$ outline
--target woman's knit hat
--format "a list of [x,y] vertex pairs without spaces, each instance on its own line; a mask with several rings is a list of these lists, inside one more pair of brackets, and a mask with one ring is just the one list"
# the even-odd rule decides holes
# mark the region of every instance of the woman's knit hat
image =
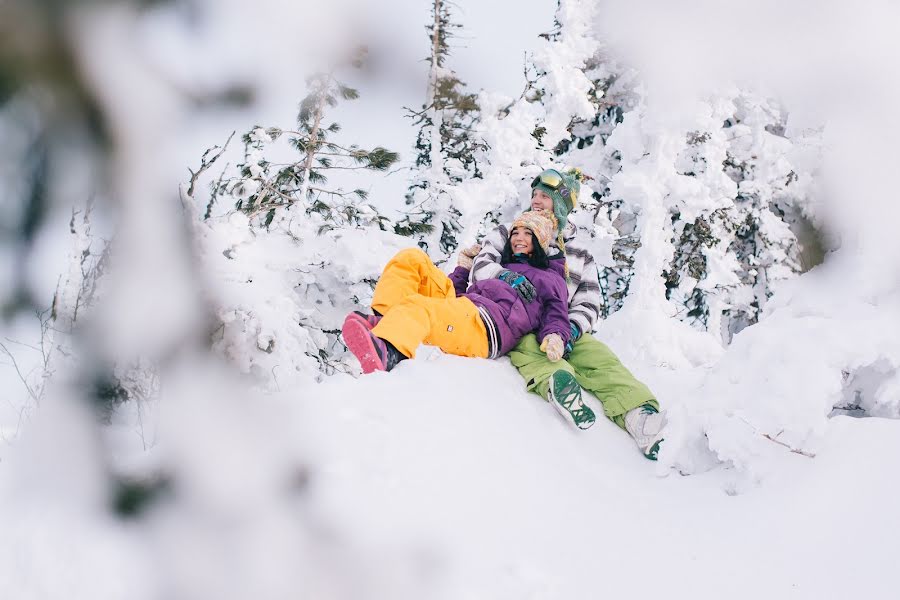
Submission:
[[577,206],[577,199],[584,176],[579,168],[571,168],[564,171],[553,169],[546,169],[534,179],[531,185],[532,190],[538,189],[546,193],[553,200],[553,211],[557,219],[560,231],[566,226],[568,214]]
[[558,223],[553,213],[548,210],[543,210],[539,211],[528,211],[521,214],[514,220],[510,229],[510,237],[515,227],[524,227],[530,230],[533,234],[538,243],[548,256],[550,253],[550,243],[557,231]]

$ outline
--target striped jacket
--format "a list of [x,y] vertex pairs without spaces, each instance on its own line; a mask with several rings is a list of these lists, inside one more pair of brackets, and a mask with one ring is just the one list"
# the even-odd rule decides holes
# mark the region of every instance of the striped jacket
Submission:
[[[563,236],[569,277],[567,281],[569,320],[575,323],[583,334],[592,332],[600,311],[600,290],[598,269],[591,253],[576,240],[576,227],[569,221],[563,231]],[[500,257],[510,233],[506,226],[500,225],[486,235],[481,242],[482,249],[475,259],[470,275],[470,283],[495,278],[505,268],[500,265]],[[551,243],[551,255],[560,253],[557,243],[554,238]]]

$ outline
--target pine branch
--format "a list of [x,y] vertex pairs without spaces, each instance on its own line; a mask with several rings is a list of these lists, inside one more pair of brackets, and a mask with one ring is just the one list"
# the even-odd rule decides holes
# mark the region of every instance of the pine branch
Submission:
[[314,187],[310,187],[309,190],[310,192],[314,191],[322,194],[326,194],[332,196],[345,197],[352,196],[356,195],[356,191],[350,192],[345,192],[342,190],[329,190],[321,188]]

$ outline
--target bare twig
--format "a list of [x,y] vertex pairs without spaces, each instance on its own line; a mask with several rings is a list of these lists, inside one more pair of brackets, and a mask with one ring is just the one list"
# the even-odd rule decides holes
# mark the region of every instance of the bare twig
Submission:
[[790,452],[802,455],[811,458],[815,458],[815,454],[801,449],[794,448],[787,444],[776,439],[768,434],[760,434],[765,438],[790,450]]
[[281,365],[273,365],[271,372],[276,385],[276,389],[279,393],[281,391],[279,382],[278,381],[277,376],[275,372],[275,369]]
[[203,219],[205,220],[209,219],[212,213],[212,210],[219,193],[222,188],[222,183],[230,163],[226,163],[221,172],[215,184],[212,189],[212,193],[204,214]]
[[355,192],[345,192],[342,190],[327,190],[322,188],[314,187],[310,187],[309,190],[318,192],[321,194],[326,194],[332,196],[337,196],[344,197],[351,196],[355,195]]
[[137,398],[136,400],[137,416],[138,414],[139,434],[143,448],[146,451],[148,448],[145,437],[143,417],[141,402],[140,398]]
[[0,348],[9,358],[19,378],[33,401],[38,402],[38,395],[28,382],[25,375],[21,371],[19,364],[16,358],[7,347],[7,346],[0,341]]
[[40,352],[42,350],[37,346],[36,346],[15,340],[5,336],[5,340],[10,343],[27,348]]
[[791,452],[797,454],[810,458],[815,458],[815,454],[801,449],[795,448],[786,443],[776,439],[779,436],[785,431],[783,429],[775,436],[760,431],[751,423],[746,419],[739,416],[738,418],[751,428],[755,433],[770,441],[786,448]]
[[[200,175],[216,162],[226,150],[229,144],[236,132],[232,132],[222,147],[214,146],[206,150],[201,158],[201,167],[195,172],[190,169],[187,169],[191,175],[190,183],[187,191],[187,195],[192,198],[194,197],[195,187]],[[207,158],[210,152],[218,148],[220,151],[211,158]]]

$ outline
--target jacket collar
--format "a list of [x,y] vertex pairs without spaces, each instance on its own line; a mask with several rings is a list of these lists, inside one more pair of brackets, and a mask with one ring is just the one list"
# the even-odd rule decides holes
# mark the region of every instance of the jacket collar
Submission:
[[549,269],[558,274],[565,279],[566,275],[566,264],[565,257],[560,254],[553,258],[549,262]]

